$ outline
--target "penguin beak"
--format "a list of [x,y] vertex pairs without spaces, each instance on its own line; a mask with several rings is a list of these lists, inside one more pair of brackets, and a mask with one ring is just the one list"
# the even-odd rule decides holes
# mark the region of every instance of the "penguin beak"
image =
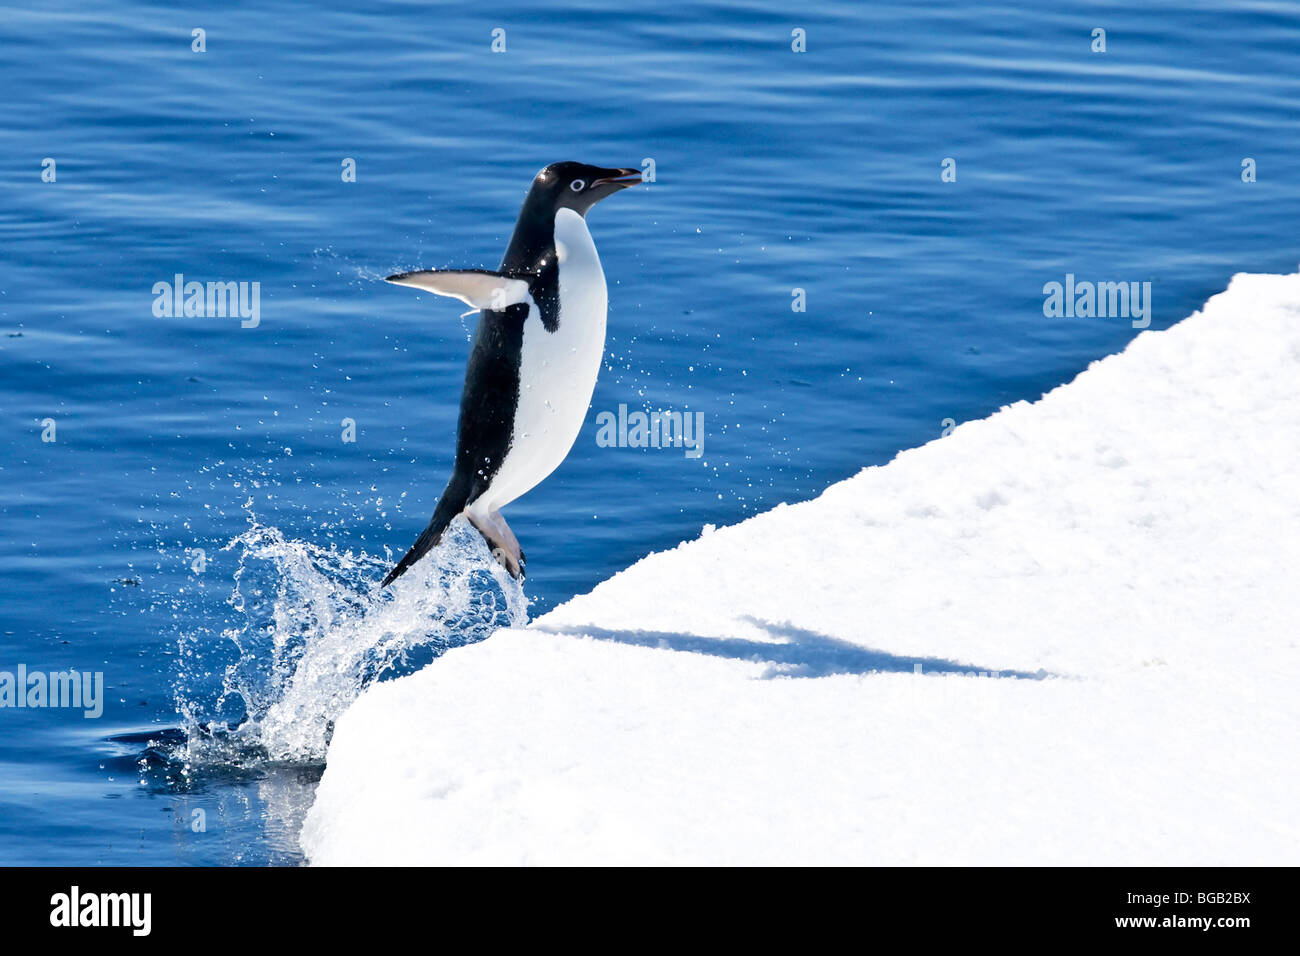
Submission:
[[608,185],[617,188],[624,188],[637,185],[642,183],[642,172],[638,169],[621,168],[606,170],[607,175],[592,181],[591,187]]

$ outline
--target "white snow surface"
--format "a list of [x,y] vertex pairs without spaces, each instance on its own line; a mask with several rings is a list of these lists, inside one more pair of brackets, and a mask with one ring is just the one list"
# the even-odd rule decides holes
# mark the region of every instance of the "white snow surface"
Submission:
[[1300,864],[1300,645],[1300,275],[1240,275],[1200,311],[1166,331],[1148,332],[1034,403],[1019,402],[828,488],[818,499],[776,509],[649,557],[532,623],[451,652],[414,675],[369,688],[339,720],[301,843],[312,864]]

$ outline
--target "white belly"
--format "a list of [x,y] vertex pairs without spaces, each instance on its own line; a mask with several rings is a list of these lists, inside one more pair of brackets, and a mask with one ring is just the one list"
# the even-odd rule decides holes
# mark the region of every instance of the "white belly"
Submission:
[[541,482],[564,460],[574,443],[585,420],[603,357],[606,327],[607,291],[602,266],[583,217],[566,208],[557,213],[555,224],[559,290],[559,325],[555,333],[545,330],[537,306],[532,307],[524,326],[520,371],[520,391],[511,446],[487,492],[476,502],[475,511],[500,509]]

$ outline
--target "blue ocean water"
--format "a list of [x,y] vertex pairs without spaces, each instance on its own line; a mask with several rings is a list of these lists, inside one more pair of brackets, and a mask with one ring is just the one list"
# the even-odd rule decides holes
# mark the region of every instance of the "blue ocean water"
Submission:
[[[1185,317],[1238,271],[1293,271],[1300,209],[1300,7],[1279,2],[1113,4],[729,2],[634,6],[589,2],[503,5],[235,3],[187,5],[23,1],[0,12],[0,669],[102,671],[106,685],[102,717],[71,709],[0,709],[0,863],[293,863],[330,719],[366,681],[424,664],[443,650],[577,595],[646,554],[821,488],[1014,400],[1035,398],[1138,335],[1130,318],[1046,318],[1043,285],[1052,281],[1151,282],[1151,328]],[[401,269],[496,265],[532,174],[557,159],[654,168],[654,181],[605,201],[588,217],[611,287],[607,358],[584,430],[562,469],[507,511],[530,561],[522,595],[490,568],[473,534],[451,541],[417,597],[404,604],[368,591],[422,529],[447,476],[471,319],[455,304],[381,282]],[[702,412],[704,451],[598,447],[595,416],[620,407]],[[245,329],[238,317],[157,317],[153,287],[174,277],[260,284],[259,324]],[[846,560],[889,561],[866,542],[845,542]]]

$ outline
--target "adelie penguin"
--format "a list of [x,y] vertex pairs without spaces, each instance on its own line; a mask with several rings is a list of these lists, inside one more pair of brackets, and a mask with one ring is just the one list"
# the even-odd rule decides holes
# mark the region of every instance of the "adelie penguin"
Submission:
[[387,281],[459,299],[481,313],[466,371],[453,472],[427,527],[382,583],[386,587],[435,546],[453,519],[463,513],[482,534],[495,558],[516,578],[524,576],[525,557],[500,510],[544,480],[567,456],[583,424],[603,357],[608,296],[604,274],[584,216],[595,203],[642,180],[639,170],[563,162],[549,165],[534,178],[499,270],[426,270],[389,276]]

